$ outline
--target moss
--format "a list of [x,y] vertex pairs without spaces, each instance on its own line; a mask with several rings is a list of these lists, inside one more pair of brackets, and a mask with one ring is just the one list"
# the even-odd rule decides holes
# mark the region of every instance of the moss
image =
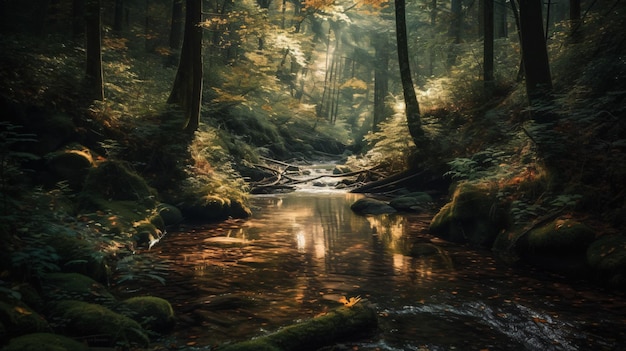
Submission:
[[622,235],[608,235],[600,238],[592,243],[589,247],[586,253],[587,262],[597,273],[596,278],[609,285],[618,288],[622,288],[626,287],[626,236]]
[[558,219],[528,233],[526,246],[529,253],[548,253],[557,256],[567,256],[579,254],[585,252],[590,243],[593,241],[595,236],[593,230],[581,223],[570,219]]
[[145,346],[150,342],[139,323],[121,314],[119,314],[101,305],[78,301],[66,300],[58,303],[53,309],[52,316],[62,322],[62,328],[69,335],[80,337],[84,337],[98,335],[106,338],[109,345],[122,344],[128,345],[135,344]]
[[164,226],[168,227],[171,226],[176,225],[182,222],[183,220],[182,214],[180,210],[176,207],[172,205],[161,203],[159,206],[159,214],[164,222]]
[[112,294],[101,284],[91,278],[81,274],[75,273],[51,273],[44,276],[43,283],[43,288],[44,297],[50,301],[70,299],[77,299],[92,302],[110,302],[115,300]]
[[377,316],[374,307],[363,301],[351,307],[342,307],[334,310],[322,316],[314,318],[304,322],[286,327],[274,333],[256,339],[219,348],[220,351],[251,351],[264,350],[269,351],[316,350],[323,346],[337,342],[349,337],[354,337],[370,332],[377,327]]
[[171,304],[166,300],[158,297],[148,296],[139,296],[125,300],[122,304],[123,313],[138,322],[146,329],[152,331],[162,333],[170,331],[174,325],[174,313]]
[[433,218],[430,225],[430,231],[434,234],[442,237],[447,240],[489,247],[493,244],[499,232],[506,227],[506,216],[495,196],[488,189],[468,183],[462,183],[456,189],[450,202],[443,206]]
[[26,334],[29,333],[50,331],[51,328],[43,317],[22,302],[17,300],[8,301],[0,301],[0,321],[4,328],[6,333],[13,336]]
[[102,282],[106,279],[106,268],[103,260],[98,256],[94,254],[95,249],[94,244],[75,236],[61,234],[52,236],[46,238],[46,244],[54,248],[59,257],[59,265],[64,273],[79,273],[85,275]]
[[84,344],[64,336],[50,333],[34,333],[21,336],[10,340],[9,344],[2,349],[4,351],[35,351],[33,350],[42,351],[86,351],[90,349]]
[[138,202],[147,207],[154,207],[156,204],[156,191],[150,187],[142,177],[128,168],[124,163],[116,161],[108,161],[102,163],[98,167],[91,170],[88,175],[84,185],[82,197],[83,201],[89,204],[89,199],[94,198],[105,199],[109,201],[133,201]]
[[80,145],[72,145],[64,149],[51,153],[46,156],[48,168],[55,177],[51,180],[55,183],[59,181],[67,181],[69,186],[73,190],[78,191],[82,189],[90,169],[95,165],[92,155],[90,150]]

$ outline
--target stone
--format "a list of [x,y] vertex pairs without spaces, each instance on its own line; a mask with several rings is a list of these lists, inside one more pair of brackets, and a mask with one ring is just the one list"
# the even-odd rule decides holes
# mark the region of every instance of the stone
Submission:
[[593,242],[588,248],[586,254],[586,258],[588,263],[595,272],[594,277],[604,284],[616,288],[622,289],[626,288],[626,235],[620,234],[614,234],[612,235],[604,235]]
[[33,333],[24,335],[11,339],[7,345],[1,350],[6,351],[87,351],[89,350],[88,346],[83,343],[77,341],[65,336],[49,333]]
[[491,247],[499,232],[505,228],[507,223],[505,214],[496,197],[486,188],[468,183],[461,183],[455,191],[450,202],[443,206],[433,218],[430,225],[430,232],[449,241],[470,244],[483,247]]
[[389,205],[399,211],[420,211],[426,208],[429,204],[433,202],[432,198],[429,194],[422,192],[415,192],[402,195],[395,198],[390,201]]
[[56,304],[52,309],[51,316],[60,322],[60,326],[65,334],[77,337],[87,337],[97,335],[102,340],[98,342],[108,346],[119,345],[138,345],[144,347],[148,345],[149,339],[139,323],[121,314],[115,312],[106,307],[96,304],[73,300],[64,300]]
[[397,212],[395,209],[383,201],[371,198],[361,198],[355,202],[350,206],[351,210],[358,214],[365,215],[369,215],[388,214]]
[[166,300],[158,297],[150,296],[138,296],[127,299],[122,302],[122,314],[126,315],[141,324],[144,329],[160,333],[166,333],[173,329],[175,322],[173,309],[170,303]]
[[100,303],[108,303],[116,300],[112,294],[101,284],[89,277],[78,273],[49,273],[44,276],[42,281],[43,289],[43,297],[48,301],[56,301],[64,299],[70,299],[81,300]]

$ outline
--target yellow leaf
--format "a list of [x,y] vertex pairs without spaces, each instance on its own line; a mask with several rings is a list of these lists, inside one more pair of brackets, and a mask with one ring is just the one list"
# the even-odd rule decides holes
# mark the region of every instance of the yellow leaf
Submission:
[[23,315],[31,315],[32,313],[32,312],[24,308],[19,306],[15,306],[15,311]]

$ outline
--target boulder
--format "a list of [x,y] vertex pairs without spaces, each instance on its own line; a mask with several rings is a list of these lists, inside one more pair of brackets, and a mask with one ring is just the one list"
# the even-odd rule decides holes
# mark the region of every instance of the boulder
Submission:
[[46,165],[50,172],[52,179],[48,179],[47,182],[54,184],[60,181],[67,181],[69,188],[75,191],[79,191],[83,186],[90,170],[95,164],[90,150],[80,145],[71,145],[62,150],[56,151],[46,155]]
[[612,287],[622,289],[626,288],[626,235],[616,234],[614,235],[606,235],[599,238],[592,243],[588,248],[586,254],[586,258],[588,263],[595,272],[595,277],[603,283]]
[[146,181],[138,174],[130,169],[125,163],[117,161],[108,161],[100,164],[98,167],[91,169],[87,177],[82,191],[81,202],[82,207],[86,207],[96,210],[103,210],[97,206],[99,202],[94,200],[100,199],[111,201],[132,201],[145,207],[156,207],[156,191],[148,185]]
[[331,311],[323,315],[294,325],[288,326],[276,332],[250,340],[218,348],[218,351],[283,351],[316,350],[324,346],[329,345],[348,338],[354,338],[364,334],[370,333],[377,328],[377,315],[375,307],[364,300],[350,307],[342,307]]
[[7,346],[2,349],[4,351],[80,351],[88,351],[89,349],[85,344],[61,335],[49,333],[32,333],[11,339]]
[[101,305],[81,301],[69,300],[65,300],[56,304],[52,309],[52,318],[59,321],[61,329],[68,335],[79,337],[89,337],[98,336],[98,343],[101,346],[126,345],[139,345],[144,347],[148,345],[149,340],[143,329],[139,323],[121,314],[115,312]]
[[468,183],[461,183],[455,191],[450,202],[443,206],[433,218],[430,225],[431,233],[450,241],[475,245],[490,248],[499,232],[505,228],[507,222],[505,213],[502,209],[495,195],[489,189]]
[[2,339],[4,339],[5,335],[12,336],[17,336],[31,333],[52,331],[47,322],[44,318],[21,301],[12,299],[3,299],[0,303],[0,323],[3,327]]
[[158,297],[148,296],[136,296],[123,301],[121,307],[121,313],[131,318],[141,324],[144,329],[159,333],[163,333],[171,331],[175,322],[173,309],[170,303],[166,300]]
[[593,241],[595,237],[594,231],[582,223],[571,219],[557,219],[530,231],[526,236],[521,238],[519,245],[520,256],[525,260],[542,268],[561,273],[579,275],[586,273],[586,253],[589,246]]
[[163,221],[165,227],[175,226],[179,224],[183,221],[183,217],[181,211],[176,207],[172,205],[164,203],[158,204],[158,211]]
[[351,210],[358,214],[363,215],[369,215],[388,214],[398,212],[393,207],[389,206],[386,202],[379,200],[371,198],[361,198],[355,202],[350,206]]
[[423,192],[414,192],[399,196],[395,198],[390,201],[389,205],[399,211],[421,211],[428,207],[433,201],[432,197],[428,194]]
[[101,303],[109,303],[115,301],[113,295],[101,284],[91,278],[81,274],[75,273],[49,273],[43,277],[42,285],[43,287],[43,297],[48,301],[55,301],[69,299],[80,300]]

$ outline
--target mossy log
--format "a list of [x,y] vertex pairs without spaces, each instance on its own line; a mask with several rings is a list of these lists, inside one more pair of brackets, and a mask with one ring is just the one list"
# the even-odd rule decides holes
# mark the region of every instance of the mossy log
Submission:
[[313,350],[347,339],[352,339],[372,332],[377,326],[377,316],[374,306],[366,301],[362,301],[350,307],[341,307],[321,316],[293,325],[285,327],[274,333],[243,342],[220,347],[217,351],[285,351],[296,350],[300,351]]

